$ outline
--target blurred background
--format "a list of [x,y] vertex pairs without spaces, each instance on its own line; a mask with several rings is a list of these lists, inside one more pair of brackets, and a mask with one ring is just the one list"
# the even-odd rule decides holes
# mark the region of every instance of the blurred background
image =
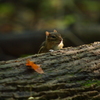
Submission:
[[24,57],[24,56],[33,54],[37,53],[39,49],[41,44],[45,39],[45,31],[52,31],[55,29],[61,34],[64,40],[64,43],[65,47],[72,46],[76,46],[97,41],[100,41],[100,0],[0,0],[0,60],[7,60],[14,59],[20,57]]

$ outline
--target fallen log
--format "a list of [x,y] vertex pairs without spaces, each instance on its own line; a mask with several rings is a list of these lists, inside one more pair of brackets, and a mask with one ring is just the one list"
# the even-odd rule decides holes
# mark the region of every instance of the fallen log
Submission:
[[[27,99],[34,100],[99,100],[100,98],[100,42],[95,42],[90,44],[86,44],[76,47],[70,47],[60,50],[46,53],[38,54],[22,58],[14,59],[16,60],[2,61],[0,63],[0,100],[29,100]],[[40,74],[31,69],[29,69],[26,65],[26,60],[29,59],[37,64],[40,64],[42,69],[44,70],[44,74]],[[32,99],[29,97],[33,97]]]

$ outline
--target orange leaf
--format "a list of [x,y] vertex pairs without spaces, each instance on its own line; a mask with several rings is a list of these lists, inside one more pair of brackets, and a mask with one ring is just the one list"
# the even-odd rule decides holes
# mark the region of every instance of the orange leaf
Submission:
[[29,60],[27,60],[26,66],[29,66],[37,72],[41,74],[45,73],[44,72],[40,66],[41,65],[33,64],[35,63]]

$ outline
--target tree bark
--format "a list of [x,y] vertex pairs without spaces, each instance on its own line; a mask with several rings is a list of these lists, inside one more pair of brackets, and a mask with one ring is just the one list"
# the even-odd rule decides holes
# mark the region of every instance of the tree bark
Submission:
[[[5,61],[1,61],[0,64],[0,100],[28,100],[29,96],[35,98],[31,100],[100,100],[100,42],[95,42],[90,44],[86,44],[76,47],[71,47],[65,48],[61,50],[45,53],[37,54],[30,56],[13,60]],[[40,74],[31,69],[27,69],[29,68],[25,65],[27,59],[29,59],[37,64],[40,64],[42,69],[44,70],[44,74]]]

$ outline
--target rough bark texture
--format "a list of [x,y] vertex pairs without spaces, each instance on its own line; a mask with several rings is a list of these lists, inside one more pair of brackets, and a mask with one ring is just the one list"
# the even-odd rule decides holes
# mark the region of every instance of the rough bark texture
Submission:
[[[88,44],[76,47],[71,47],[65,48],[61,50],[47,53],[39,54],[34,55],[23,58],[20,58],[15,60],[5,61],[1,61],[0,64],[0,100],[27,100],[31,96],[35,98],[32,100],[100,100],[100,42],[96,42],[92,44]],[[45,74],[40,74],[34,71],[35,70],[28,69],[26,65],[26,60],[29,59],[37,64],[40,64],[42,69],[44,70]]]

